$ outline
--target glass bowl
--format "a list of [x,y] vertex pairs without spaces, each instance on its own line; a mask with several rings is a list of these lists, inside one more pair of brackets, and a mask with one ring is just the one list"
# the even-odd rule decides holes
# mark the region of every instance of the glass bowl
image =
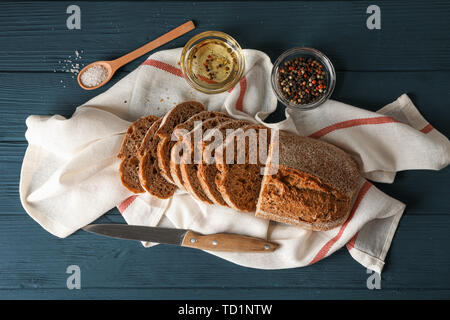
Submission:
[[[297,47],[286,51],[278,57],[273,66],[271,76],[271,81],[272,87],[279,101],[289,108],[304,110],[312,109],[317,107],[329,99],[334,89],[336,80],[336,75],[334,67],[330,60],[321,52],[313,48],[301,47]],[[306,58],[313,58],[322,64],[326,70],[325,79],[326,86],[325,93],[321,95],[318,99],[309,103],[301,104],[296,104],[292,102],[281,93],[281,89],[278,82],[279,69],[284,65],[285,62],[301,57]]]
[[[184,76],[189,85],[195,89],[208,94],[214,94],[226,91],[232,88],[238,83],[242,76],[244,71],[245,63],[244,55],[238,42],[229,35],[225,33],[217,31],[207,31],[196,35],[187,42],[182,51],[180,62],[181,69]],[[229,71],[220,77],[221,81],[215,81],[214,78],[209,78],[209,74],[206,73],[209,69],[199,64],[200,58],[196,56],[204,52],[206,45],[209,48],[219,49],[213,53],[213,57],[221,57],[226,61],[230,60],[227,66]],[[220,50],[225,50],[222,56]],[[213,68],[218,67],[217,63]]]

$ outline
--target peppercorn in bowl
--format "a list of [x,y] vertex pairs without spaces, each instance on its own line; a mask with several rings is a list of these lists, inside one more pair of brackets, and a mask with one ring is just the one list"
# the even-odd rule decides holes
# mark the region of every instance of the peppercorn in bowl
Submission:
[[336,75],[335,70],[330,60],[322,53],[316,49],[303,47],[297,47],[284,52],[275,62],[272,70],[271,79],[272,87],[279,101],[289,108],[306,110],[316,108],[327,100],[331,95],[334,89],[336,80]]

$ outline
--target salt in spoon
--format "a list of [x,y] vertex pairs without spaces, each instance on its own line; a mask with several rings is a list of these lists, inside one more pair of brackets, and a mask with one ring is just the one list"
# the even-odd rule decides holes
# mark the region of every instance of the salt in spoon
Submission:
[[[91,90],[96,89],[106,84],[112,77],[117,70],[124,65],[153,50],[173,40],[196,28],[192,21],[188,21],[174,29],[156,39],[133,51],[125,55],[114,60],[108,61],[97,61],[90,64],[83,68],[78,75],[77,79],[79,84],[83,89],[87,90]],[[81,76],[90,68],[95,66],[100,66],[104,68],[107,72],[107,76],[105,80],[98,84],[93,86],[85,86],[81,80]]]

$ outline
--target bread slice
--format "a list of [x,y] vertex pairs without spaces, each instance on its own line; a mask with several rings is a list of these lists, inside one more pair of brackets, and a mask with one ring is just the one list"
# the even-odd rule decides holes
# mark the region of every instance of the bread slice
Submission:
[[121,159],[130,158],[134,156],[146,134],[146,133],[151,126],[159,117],[149,115],[149,116],[143,117],[136,121],[131,124],[127,130],[126,134],[122,143],[121,148],[117,156],[117,157]]
[[[209,163],[203,162],[198,165],[197,177],[204,192],[210,200],[217,204],[224,206],[228,206],[228,205],[221,195],[216,185],[215,180],[216,176],[219,172],[215,164],[216,163]],[[205,135],[202,143],[200,149],[201,154],[204,155],[202,159],[207,159],[211,158],[214,159],[215,153],[215,147],[218,147],[222,141],[215,141],[215,136],[216,132],[212,131],[207,135]],[[220,132],[220,136],[225,140],[226,136],[227,130],[234,130],[250,124],[248,121],[242,120],[233,120],[225,123],[219,126],[216,130]]]
[[131,191],[135,193],[141,193],[145,192],[139,181],[138,170],[139,161],[136,155],[138,149],[148,130],[151,126],[158,118],[154,116],[146,116],[132,123],[129,127],[123,140],[122,145],[117,157],[122,160],[119,168],[119,172],[122,184]]
[[272,141],[268,160],[257,207],[256,216],[281,222],[300,226],[309,230],[322,231],[332,229],[342,224],[347,220],[362,180],[356,162],[344,151],[330,144],[319,140],[298,136],[281,130],[277,141]]
[[[258,197],[259,196],[265,159],[261,161],[259,152],[260,144],[259,140],[265,137],[265,147],[268,148],[270,141],[270,129],[263,126],[254,124],[246,126],[238,130],[234,136],[228,137],[222,148],[217,150],[215,154],[216,166],[219,172],[216,176],[216,185],[222,197],[229,206],[238,210],[249,212],[255,211]],[[243,159],[238,158],[238,150],[243,151]],[[246,135],[253,135],[255,141],[246,137]],[[227,160],[229,152],[232,152],[232,158]],[[245,141],[245,145],[238,142],[241,138]],[[229,163],[231,159],[233,163]]]
[[[231,121],[229,117],[216,117],[205,121],[200,125],[193,129],[183,141],[187,147],[185,150],[189,150],[180,160],[180,168],[182,176],[182,182],[185,189],[194,197],[206,203],[211,204],[213,203],[205,193],[198,179],[197,174],[198,164],[202,159],[201,155],[198,149],[198,145],[194,143],[196,131],[203,137],[203,134],[206,130],[214,128],[224,123]],[[199,155],[198,159],[195,159],[195,155]]]
[[[181,143],[183,136],[193,130],[195,125],[208,119],[216,117],[222,117],[231,118],[230,116],[224,113],[213,111],[203,111],[193,116],[181,124],[175,127],[173,131],[172,137],[170,141],[166,140],[158,145],[158,157],[167,161],[167,156],[169,161],[170,174],[172,178],[172,180],[179,188],[184,189],[182,181],[181,170],[180,171],[179,161],[173,161],[170,159],[178,159],[182,158],[183,154],[182,153],[183,151]],[[178,142],[180,142],[177,147],[173,148]],[[173,139],[175,138],[179,139],[176,141]],[[171,154],[173,151],[173,155]]]
[[174,193],[177,187],[164,179],[160,172],[160,169],[157,162],[157,152],[156,148],[160,138],[156,133],[163,119],[159,119],[149,129],[138,151],[140,160],[139,163],[139,179],[143,188],[152,195],[161,199],[166,199],[171,197]]
[[139,160],[135,157],[129,158],[122,160],[119,167],[119,173],[121,180],[122,185],[126,187],[129,190],[134,193],[141,193],[145,192],[139,180],[138,172],[139,168]]
[[194,115],[198,113],[206,110],[205,106],[199,102],[193,101],[187,101],[179,104],[172,108],[163,118],[160,126],[156,133],[160,139],[157,149],[158,158],[158,165],[161,171],[161,175],[169,182],[173,183],[173,180],[170,174],[170,148],[167,147],[171,140],[171,136],[173,131],[176,126],[184,122]]

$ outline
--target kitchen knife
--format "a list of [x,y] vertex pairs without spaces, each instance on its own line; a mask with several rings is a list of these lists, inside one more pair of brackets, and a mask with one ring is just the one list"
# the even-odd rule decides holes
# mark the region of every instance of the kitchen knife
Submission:
[[278,246],[278,244],[269,242],[265,240],[257,238],[235,234],[225,233],[221,233],[205,235],[186,229],[179,229],[169,228],[140,226],[121,224],[92,224],[84,227],[83,230],[93,233],[107,236],[115,238],[162,243],[182,246],[205,250],[220,251],[245,252],[273,252]]

